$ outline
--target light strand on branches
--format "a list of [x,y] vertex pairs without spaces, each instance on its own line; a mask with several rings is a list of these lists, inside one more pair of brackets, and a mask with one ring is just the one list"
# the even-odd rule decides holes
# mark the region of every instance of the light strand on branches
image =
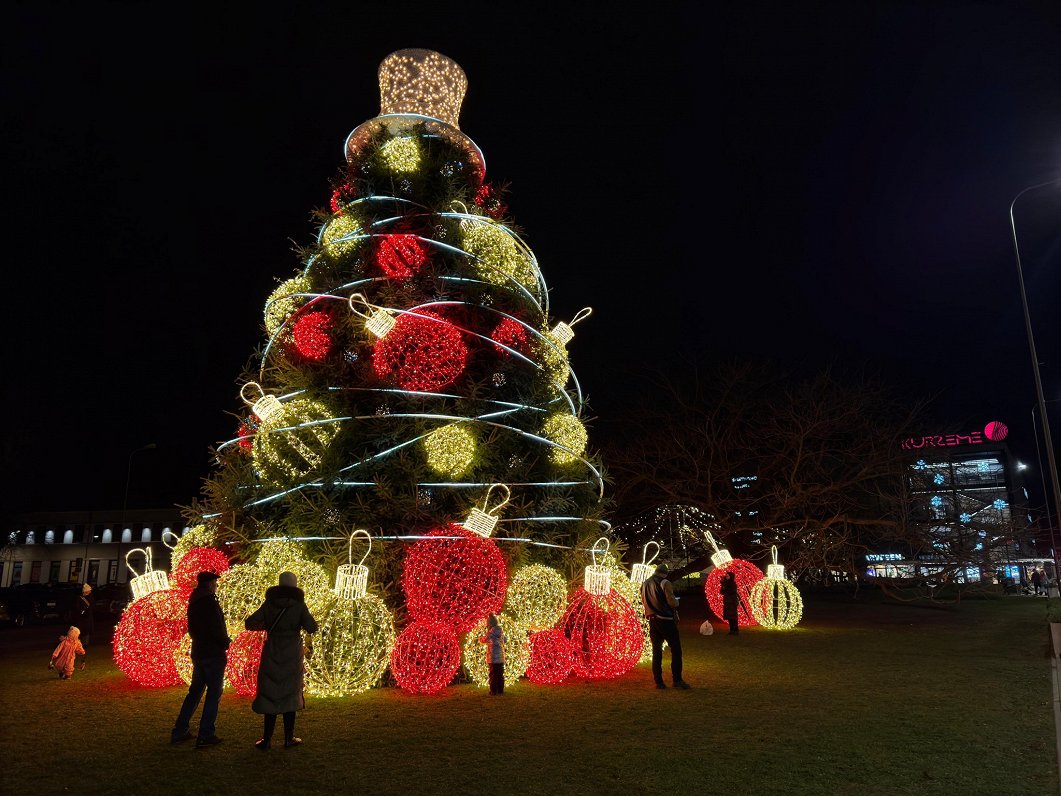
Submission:
[[[151,548],[134,548],[126,553],[125,559],[127,567],[134,577],[129,582],[134,602],[151,593],[170,589],[168,575],[165,571],[152,569],[152,553]],[[144,572],[138,573],[129,560],[132,555],[141,552],[144,556]]]

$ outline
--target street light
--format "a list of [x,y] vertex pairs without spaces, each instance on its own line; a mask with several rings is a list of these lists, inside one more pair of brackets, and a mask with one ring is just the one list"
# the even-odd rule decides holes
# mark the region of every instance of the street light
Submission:
[[[1027,192],[1050,186],[1061,186],[1061,180],[1055,179],[1029,186],[1018,192],[1011,202],[1009,212],[1022,304],[1032,363],[1037,400],[1041,419],[1054,500],[1054,517],[1061,517],[1061,492],[1048,417],[1046,411],[1045,401],[1024,282],[1014,215],[1014,207],[1018,199]],[[1050,530],[1054,550],[1055,578],[1058,572],[1057,547],[1054,537],[1054,529],[1051,523]]]
[[132,451],[129,455],[127,465],[127,475],[121,515],[121,521],[119,529],[119,540],[117,549],[119,566],[120,571],[122,539],[124,534],[126,519],[127,507],[131,475],[131,470],[133,459],[136,453],[157,448],[157,443],[150,443]]

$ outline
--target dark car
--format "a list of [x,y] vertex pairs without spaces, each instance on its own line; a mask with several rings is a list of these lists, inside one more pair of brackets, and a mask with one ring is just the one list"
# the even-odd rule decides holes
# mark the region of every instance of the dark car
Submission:
[[95,614],[120,615],[131,600],[130,586],[126,583],[110,583],[94,587],[92,596],[95,602]]
[[29,583],[0,590],[0,603],[3,607],[0,611],[0,619],[5,618],[17,626],[24,626],[27,622],[34,623],[56,622],[63,623],[69,622],[73,612],[74,603],[81,588],[80,584],[52,584]]

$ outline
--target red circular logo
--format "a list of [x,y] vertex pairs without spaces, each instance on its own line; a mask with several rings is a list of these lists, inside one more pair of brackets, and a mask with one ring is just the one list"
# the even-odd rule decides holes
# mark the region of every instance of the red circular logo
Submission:
[[999,442],[1004,440],[1008,435],[1008,428],[1004,423],[997,421],[992,421],[987,424],[984,429],[984,434],[990,441]]

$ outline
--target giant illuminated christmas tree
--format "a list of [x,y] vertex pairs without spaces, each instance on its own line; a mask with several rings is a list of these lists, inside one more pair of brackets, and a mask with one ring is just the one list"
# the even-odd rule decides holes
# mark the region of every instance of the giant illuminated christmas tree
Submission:
[[[642,639],[626,638],[638,626],[626,599],[598,584],[594,595],[578,591],[580,615],[572,618],[566,592],[578,589],[590,546],[608,525],[600,520],[603,484],[599,465],[588,451],[581,390],[567,358],[574,325],[588,310],[561,321],[550,317],[549,294],[533,252],[514,231],[499,189],[487,181],[483,154],[457,125],[467,79],[457,63],[431,50],[404,50],[389,55],[380,66],[381,114],[353,130],[316,243],[306,249],[300,270],[276,288],[264,306],[264,344],[240,382],[244,405],[237,437],[218,447],[219,470],[205,483],[198,542],[232,552],[237,564],[222,577],[218,596],[234,630],[280,569],[294,569],[325,626],[321,640],[328,654],[312,663],[308,688],[327,694],[367,688],[388,665],[396,683],[412,691],[434,691],[452,680],[465,648],[465,667],[474,680],[483,648],[465,640],[481,632],[486,614],[499,611],[526,657],[541,649],[536,669],[553,672],[561,659],[585,676],[613,676],[637,662]],[[372,536],[372,556],[357,566],[346,539],[357,528]]]

